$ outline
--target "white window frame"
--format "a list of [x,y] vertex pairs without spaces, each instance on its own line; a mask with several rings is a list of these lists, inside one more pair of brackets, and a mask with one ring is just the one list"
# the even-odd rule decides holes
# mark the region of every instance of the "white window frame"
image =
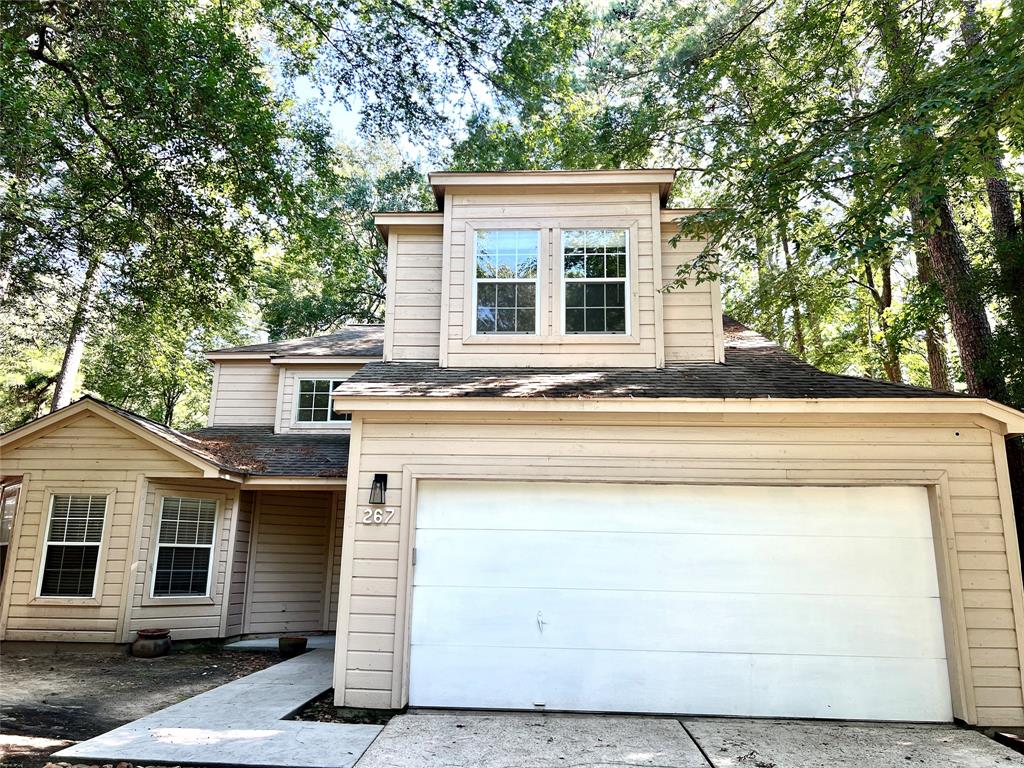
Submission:
[[[602,338],[619,339],[632,336],[632,268],[631,227],[621,226],[582,226],[560,229],[559,237],[558,267],[560,287],[560,325],[561,335],[569,339],[576,338]],[[569,332],[567,328],[566,315],[567,310],[566,297],[567,284],[616,283],[621,281],[624,285],[624,298],[625,330],[621,332],[610,331],[598,332]],[[567,278],[565,272],[565,262],[564,253],[566,232],[580,232],[581,231],[621,231],[625,236],[625,276],[621,278]]]
[[13,496],[15,500],[7,542],[0,542],[0,547],[6,548],[5,556],[3,559],[3,565],[0,569],[0,583],[4,582],[5,574],[12,557],[11,543],[14,537],[15,528],[17,524],[18,512],[21,501],[21,482],[17,481],[0,486],[0,514],[2,514],[2,509],[7,499]]
[[[45,601],[74,601],[95,600],[99,574],[104,565],[104,543],[107,531],[108,513],[111,509],[111,493],[105,491],[77,490],[75,491],[53,491],[49,493],[48,511],[43,532],[42,550],[36,587],[36,598]],[[42,590],[50,545],[57,546],[88,546],[97,548],[96,566],[94,570],[92,589],[90,595],[43,595]],[[99,542],[49,542],[49,532],[53,517],[55,500],[59,496],[104,496],[103,523]]]
[[[535,228],[511,227],[484,227],[473,230],[473,248],[469,258],[472,283],[471,317],[469,318],[470,336],[490,338],[520,338],[540,335],[541,298],[543,266],[543,249],[542,230]],[[478,278],[477,271],[478,238],[481,232],[531,232],[537,236],[537,261],[536,276],[533,281],[535,289],[534,326],[532,332],[517,331],[513,332],[481,332],[477,330],[478,286],[479,281],[491,283],[511,283],[516,284],[532,282],[528,279],[512,278]]]
[[[327,376],[299,376],[295,377],[294,394],[293,424],[305,427],[330,425],[351,426],[352,420],[350,412],[347,419],[333,418],[335,413],[333,405],[333,393],[337,385],[343,383],[346,379],[338,379]],[[303,381],[329,381],[329,396],[328,417],[327,421],[307,420],[299,419],[301,387]]]
[[[221,505],[219,499],[206,496],[190,496],[183,493],[179,494],[167,494],[159,494],[158,502],[155,512],[155,522],[153,540],[156,545],[153,550],[152,571],[150,582],[149,598],[156,601],[171,600],[179,601],[202,600],[211,598],[211,592],[214,567],[214,550],[217,542],[218,522],[221,512]],[[179,548],[208,548],[209,556],[205,592],[201,595],[155,595],[155,587],[160,551],[162,547]],[[203,501],[212,501],[214,505],[214,525],[210,544],[164,544],[159,541],[165,499],[185,499]]]

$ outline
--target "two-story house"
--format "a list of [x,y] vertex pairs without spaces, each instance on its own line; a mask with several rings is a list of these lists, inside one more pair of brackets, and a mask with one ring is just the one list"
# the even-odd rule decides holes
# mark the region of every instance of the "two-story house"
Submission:
[[675,238],[678,219],[692,212],[665,208],[673,170],[432,174],[438,211],[379,214],[376,225],[389,244],[385,326],[348,328],[336,335],[213,351],[214,385],[208,427],[185,435],[89,398],[2,436],[5,521],[2,638],[127,643],[141,627],[168,626],[178,638],[336,631],[335,697],[339,705],[688,713],[1024,724],[1024,595],[1004,444],[1005,435],[1024,433],[1024,414],[982,399],[820,372],[722,315],[717,282],[663,290],[705,244]]

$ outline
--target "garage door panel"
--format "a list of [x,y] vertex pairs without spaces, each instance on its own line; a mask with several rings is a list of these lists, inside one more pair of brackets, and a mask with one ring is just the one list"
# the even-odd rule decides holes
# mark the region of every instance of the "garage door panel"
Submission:
[[[949,719],[949,684],[944,662],[937,660],[871,659],[844,657],[718,655],[710,665],[705,654],[510,648],[480,650],[429,646],[420,649],[419,664],[411,668],[410,699],[441,707],[535,709],[539,703],[549,710],[655,712],[690,714],[861,719],[907,719],[907,712],[914,712],[916,721],[943,721]],[[468,675],[479,683],[468,691],[457,682]],[[854,688],[849,685],[851,678],[862,682]],[[793,679],[801,680],[799,690],[792,686]]]
[[[822,654],[944,659],[939,602],[891,598],[796,595],[760,595],[609,591],[454,588],[425,588],[417,589],[412,631],[417,644],[498,647],[602,649],[614,648],[657,651],[687,651],[713,653]],[[859,627],[850,627],[847,617],[856,614],[862,621]]]
[[419,486],[412,595],[410,705],[529,709],[542,702],[547,709],[949,721],[952,716],[929,502],[924,488],[806,488],[556,483],[423,481]]
[[[556,530],[767,535],[876,537],[881,529],[890,537],[930,538],[932,534],[929,517],[905,512],[928,502],[924,487],[806,487],[638,485],[634,484],[543,482],[504,483],[501,495],[492,495],[493,481],[462,481],[445,485],[444,495],[421,494],[417,510],[417,529]],[[487,516],[480,515],[481,493],[488,496]],[[631,513],[623,516],[624,499]]]
[[[559,531],[420,530],[417,534],[417,565],[415,585],[468,585],[486,587],[613,589],[627,582],[637,590],[659,590],[683,585],[691,591],[937,596],[937,584],[934,575],[934,548],[930,539],[759,536]],[[864,563],[876,564],[866,570]]]

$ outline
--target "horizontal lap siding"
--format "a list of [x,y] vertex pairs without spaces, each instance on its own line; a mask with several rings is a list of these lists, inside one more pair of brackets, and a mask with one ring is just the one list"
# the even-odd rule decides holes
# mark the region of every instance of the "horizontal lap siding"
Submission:
[[331,540],[331,553],[330,557],[331,577],[329,592],[327,596],[328,604],[328,620],[325,629],[332,630],[338,625],[338,604],[340,592],[340,578],[341,556],[344,528],[345,495],[343,491],[334,495],[334,528]]
[[[784,426],[751,420],[702,425],[685,422],[627,422],[609,417],[584,422],[569,416],[557,421],[510,417],[497,422],[454,416],[433,424],[365,422],[362,429],[358,499],[365,502],[374,473],[388,472],[388,506],[401,505],[404,467],[449,468],[452,474],[492,473],[506,479],[581,479],[630,481],[641,475],[682,482],[689,478],[720,478],[721,483],[794,481],[797,477],[812,485],[815,470],[862,471],[865,477],[899,477],[913,471],[944,471],[948,474],[954,538],[979,722],[1005,725],[1024,724],[1024,711],[1010,582],[990,432],[969,425],[927,426],[911,423],[868,426],[864,420],[841,422]],[[396,650],[404,652],[394,635],[400,594],[399,526],[354,525],[345,703],[354,706],[390,706]]]
[[[588,190],[506,189],[490,192],[456,193],[451,196],[450,256],[448,264],[449,295],[444,320],[449,365],[454,367],[537,366],[654,366],[657,361],[657,335],[655,327],[655,306],[652,192],[644,188],[612,188]],[[540,337],[561,335],[560,296],[561,277],[557,273],[559,239],[554,229],[591,228],[601,225],[602,219],[609,219],[606,226],[627,227],[634,221],[637,242],[630,242],[630,257],[636,260],[637,282],[633,287],[637,327],[631,329],[638,342],[597,342],[591,337],[577,341],[570,336],[563,341],[465,343],[467,324],[473,322],[472,308],[467,314],[465,297],[473,292],[466,270],[473,257],[472,231],[466,227],[485,228],[499,222],[505,228],[541,229],[542,254],[540,290],[543,296],[540,323]]]
[[439,357],[441,300],[442,233],[440,227],[434,231],[418,228],[414,229],[396,229],[391,236],[394,241],[393,257],[397,260],[390,270],[389,301],[387,311],[385,335],[390,341],[390,359],[397,361],[437,361]]
[[[2,636],[9,640],[41,640],[118,642],[119,618],[123,613],[122,597],[134,558],[131,537],[138,474],[200,475],[198,470],[99,417],[88,414],[16,448],[4,450],[3,474],[30,476],[23,489],[25,497],[16,525],[16,542],[12,553],[11,592]],[[35,602],[38,576],[37,566],[49,511],[47,502],[50,492],[98,492],[114,490],[113,508],[108,505],[103,537],[102,561],[96,589],[99,605]]]
[[250,566],[253,570],[246,633],[309,632],[323,629],[323,611],[327,574],[326,570],[331,547],[328,516],[332,511],[332,494],[325,492],[260,492],[256,522],[256,532]]
[[298,432],[321,433],[327,431],[348,432],[348,426],[321,422],[303,423],[295,421],[297,403],[296,399],[299,379],[316,378],[343,380],[352,376],[361,368],[362,364],[328,366],[318,365],[289,366],[281,371],[281,406],[279,411],[277,431],[281,433]]
[[211,426],[252,425],[270,425],[274,423],[277,408],[278,388],[278,369],[267,362],[233,362],[221,361],[216,364],[215,387],[211,395],[212,399],[210,414]]
[[[172,629],[172,639],[197,639],[222,637],[222,609],[226,595],[227,571],[230,558],[230,527],[237,508],[238,491],[217,482],[198,480],[180,483],[152,482],[148,485],[147,498],[140,526],[139,545],[134,576],[131,605],[128,624],[129,635],[125,639],[132,639],[139,629],[158,627]],[[211,554],[210,597],[191,600],[176,599],[164,602],[151,597],[153,573],[155,567],[160,501],[163,496],[202,497],[207,494],[217,494],[218,514],[216,521],[214,545]]]
[[242,634],[243,629],[247,569],[252,528],[255,491],[242,491],[240,495],[238,519],[236,526],[236,530],[229,585],[229,602],[226,627],[226,636]]
[[[715,361],[714,314],[721,309],[716,307],[711,282],[697,284],[684,269],[682,276],[688,277],[685,286],[662,292],[665,357],[667,362],[703,361]],[[679,232],[674,224],[664,224],[661,228],[662,287],[668,286],[680,277],[679,270],[694,259],[703,249],[703,241],[681,240],[673,247],[670,239]]]

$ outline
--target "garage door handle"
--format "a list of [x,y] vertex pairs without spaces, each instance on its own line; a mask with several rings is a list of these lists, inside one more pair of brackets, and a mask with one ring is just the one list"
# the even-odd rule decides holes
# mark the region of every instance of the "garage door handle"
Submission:
[[538,611],[536,618],[538,628],[541,633],[543,633],[543,627],[548,623],[542,619],[542,611]]

